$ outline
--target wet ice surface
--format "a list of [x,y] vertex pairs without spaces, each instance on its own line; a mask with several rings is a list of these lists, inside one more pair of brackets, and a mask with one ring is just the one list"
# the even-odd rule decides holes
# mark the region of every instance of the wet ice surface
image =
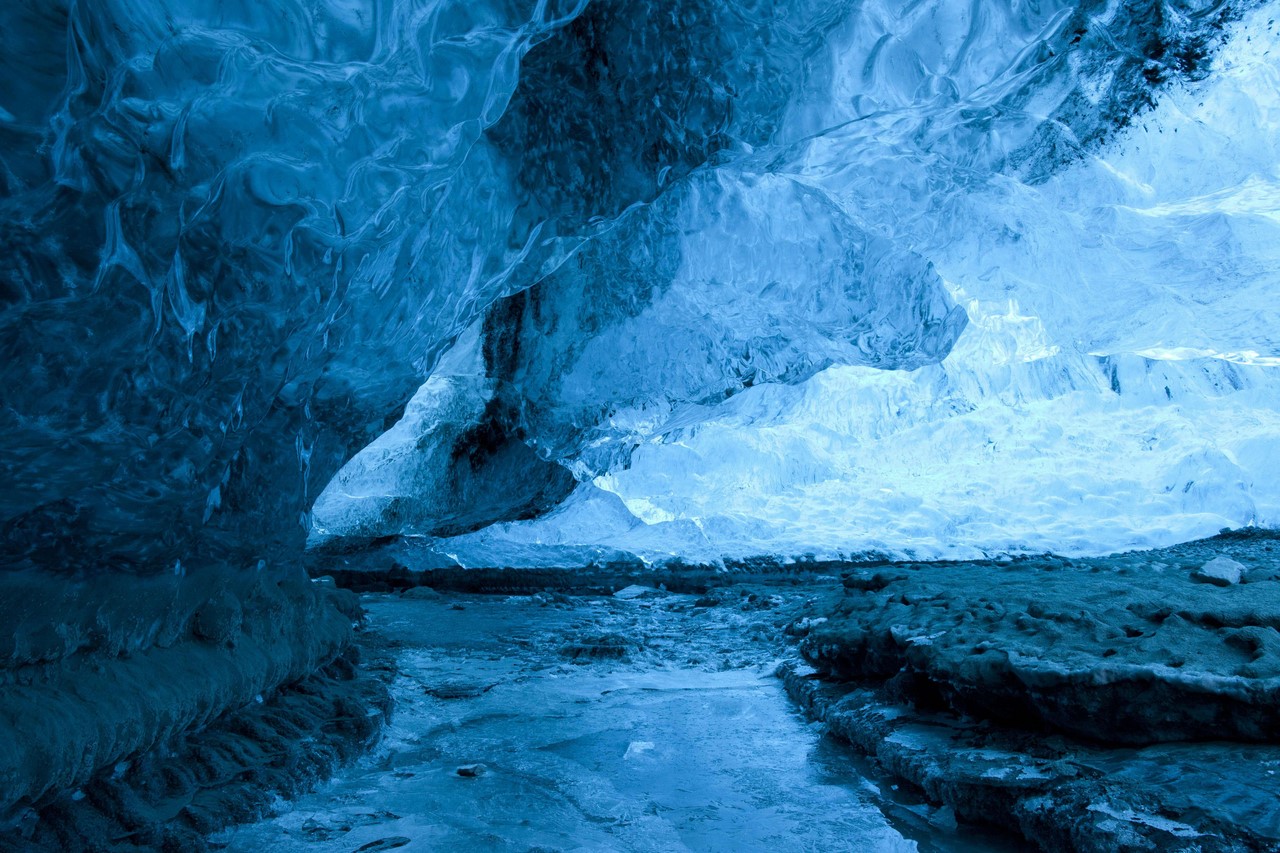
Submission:
[[[850,752],[827,740],[790,705],[773,673],[781,647],[779,627],[794,614],[778,599],[735,592],[717,608],[694,607],[694,597],[657,594],[634,600],[481,596],[417,599],[367,595],[374,644],[383,644],[395,659],[396,716],[379,751],[317,792],[286,805],[274,818],[224,834],[231,851],[466,850],[771,851],[993,851],[992,841],[947,828],[947,819],[927,807],[888,801],[896,795],[883,783],[866,779]],[[480,764],[479,776],[463,777],[458,769]]]

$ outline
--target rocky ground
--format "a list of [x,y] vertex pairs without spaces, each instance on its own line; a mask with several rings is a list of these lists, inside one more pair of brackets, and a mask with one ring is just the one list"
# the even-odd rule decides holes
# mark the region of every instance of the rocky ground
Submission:
[[1134,749],[1095,746],[1070,739],[993,726],[981,720],[925,710],[893,700],[882,688],[827,683],[809,667],[786,667],[783,673],[789,694],[831,733],[874,759],[879,767],[923,793],[929,802],[950,807],[959,819],[998,825],[1017,832],[1037,850],[1090,853],[1118,853],[1122,851],[1280,851],[1280,747],[1224,742],[1163,744]]
[[[1084,560],[1043,557],[958,563],[803,564],[746,563],[719,570],[699,567],[409,572],[402,566],[361,577],[360,664],[350,648],[320,673],[260,697],[139,760],[130,760],[38,805],[0,841],[0,849],[187,850],[204,844],[233,851],[578,850],[1115,851],[1280,852],[1280,536],[1237,533],[1161,551]],[[373,752],[389,705],[395,712]]]
[[889,680],[906,697],[1020,727],[1040,727],[1106,743],[1140,744],[1181,740],[1276,741],[1280,725],[1280,538],[1258,534],[1221,537],[1164,550],[1088,560],[1041,557],[999,562],[897,564],[852,570],[845,578],[848,594],[827,620],[805,639],[805,654],[824,672],[847,679]]
[[900,564],[851,568],[845,575],[842,601],[806,624],[802,651],[813,667],[793,666],[784,672],[791,694],[839,735],[961,816],[1004,823],[1047,850],[1280,851],[1280,537],[1248,531],[1158,551],[1084,560],[1041,558],[964,563]]

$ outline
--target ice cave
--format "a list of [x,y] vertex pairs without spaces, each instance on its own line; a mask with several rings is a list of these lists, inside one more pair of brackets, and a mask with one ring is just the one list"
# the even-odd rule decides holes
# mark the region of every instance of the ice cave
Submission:
[[853,853],[1278,853],[1280,820],[1280,0],[2,0],[0,21],[0,853],[499,851],[849,851]]

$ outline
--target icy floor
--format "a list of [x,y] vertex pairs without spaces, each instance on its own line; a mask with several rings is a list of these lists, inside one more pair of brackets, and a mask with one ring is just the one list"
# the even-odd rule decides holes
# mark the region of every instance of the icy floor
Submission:
[[[947,814],[913,802],[878,779],[842,747],[827,740],[790,705],[773,673],[781,639],[779,628],[794,615],[795,593],[773,599],[765,592],[734,591],[717,607],[695,607],[692,596],[659,594],[633,599],[474,596],[424,599],[367,596],[373,629],[369,640],[394,658],[397,713],[380,750],[312,795],[285,805],[276,817],[223,835],[230,851],[364,851],[395,849],[431,851],[986,851],[1006,849],[996,840],[956,826]],[[459,776],[459,767],[485,765],[477,778]]]

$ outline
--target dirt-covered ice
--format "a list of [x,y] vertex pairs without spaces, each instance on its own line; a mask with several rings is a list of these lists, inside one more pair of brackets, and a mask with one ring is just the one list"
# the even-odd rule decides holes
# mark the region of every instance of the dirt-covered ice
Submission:
[[845,579],[850,591],[838,608],[805,640],[805,653],[818,666],[847,679],[893,680],[908,696],[936,698],[955,710],[1020,726],[1043,727],[1103,742],[1135,744],[1187,740],[1276,741],[1280,718],[1280,537],[1267,531],[1244,531],[1167,549],[1079,561],[1052,557],[958,563],[908,563],[854,570]]
[[1161,853],[1275,853],[1280,844],[1280,540],[1273,531],[1245,530],[1162,550],[1077,560],[1048,556],[956,563],[905,563],[848,568],[842,602],[809,621],[802,650],[819,672],[793,665],[784,674],[789,692],[833,732],[960,815],[1014,826],[1042,850],[1081,853],[1157,851]]

